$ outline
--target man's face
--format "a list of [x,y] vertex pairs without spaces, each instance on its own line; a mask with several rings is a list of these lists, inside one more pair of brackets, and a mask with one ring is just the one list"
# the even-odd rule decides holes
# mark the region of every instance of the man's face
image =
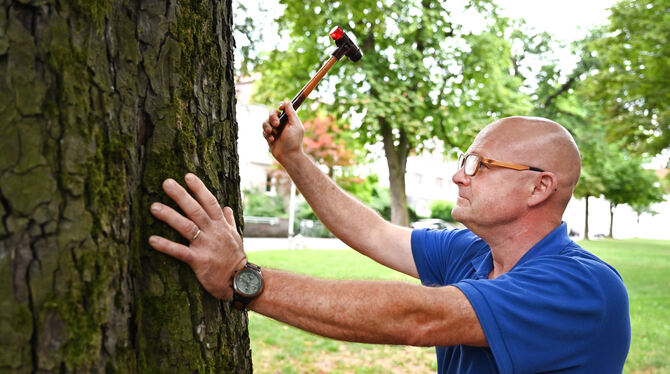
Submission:
[[[467,176],[462,169],[457,171],[451,180],[458,185],[459,195],[451,215],[476,233],[478,229],[496,228],[532,214],[532,210],[541,207],[548,207],[546,214],[560,218],[579,178],[581,160],[577,147],[568,131],[556,123],[545,119],[530,117],[509,117],[494,122],[482,130],[475,139],[467,153],[498,161],[497,165],[480,164],[474,176]],[[551,184],[551,195],[546,194],[547,182]],[[520,167],[518,171],[506,167]]]
[[[474,176],[465,175],[464,169],[458,170],[451,179],[457,184],[459,191],[457,202],[452,212],[452,216],[472,230],[481,227],[490,227],[507,223],[517,218],[525,212],[527,197],[533,191],[529,187],[529,178],[533,178],[533,172],[523,172],[499,167],[480,164]],[[507,162],[516,162],[510,149],[508,141],[504,136],[498,136],[494,133],[478,137],[468,150],[466,154],[476,154],[484,157]]]

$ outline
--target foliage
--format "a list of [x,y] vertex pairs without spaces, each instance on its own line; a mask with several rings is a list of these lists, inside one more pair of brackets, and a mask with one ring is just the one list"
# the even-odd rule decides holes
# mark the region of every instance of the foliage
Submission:
[[[381,187],[379,184],[379,179],[376,174],[372,174],[363,179],[358,177],[346,177],[338,178],[338,183],[343,189],[368,206],[379,213],[385,219],[390,221],[391,215],[391,204],[390,191],[388,187]],[[410,219],[414,221],[420,218],[413,208],[409,207],[408,212]]]
[[[385,219],[389,221],[391,220],[391,200],[390,189],[387,187],[376,187],[373,193],[370,201],[369,206],[376,211]],[[412,207],[407,207],[409,220],[413,222],[421,218]]]
[[595,31],[584,40],[573,44],[574,53],[581,56],[581,60],[576,68],[567,75],[558,70],[555,61],[542,67],[536,95],[537,99],[536,115],[552,118],[567,127],[574,137],[581,151],[582,165],[581,177],[575,191],[575,196],[579,198],[597,197],[603,195],[611,202],[613,207],[619,204],[627,203],[637,210],[642,211],[651,204],[662,200],[662,193],[652,175],[642,169],[642,159],[626,152],[625,147],[621,141],[614,142],[607,137],[609,129],[605,110],[600,102],[588,100],[593,87],[586,74],[603,63],[591,53],[590,46],[602,37]]
[[353,165],[356,154],[347,147],[346,136],[342,130],[348,128],[348,126],[339,127],[333,116],[319,116],[304,122],[305,134],[303,144],[305,152],[313,157],[316,162],[327,167],[328,171],[328,175],[332,178],[334,175],[334,168],[338,166],[343,167]]
[[305,219],[308,220],[318,220],[318,218],[308,203],[307,203],[303,201],[298,204],[297,205],[295,215],[296,221]]
[[666,193],[670,194],[670,173],[667,173],[664,178],[661,179],[661,184],[664,189],[665,189]]
[[613,150],[608,144],[605,138],[605,130],[598,115],[598,107],[586,100],[580,89],[583,83],[580,76],[592,64],[583,59],[581,64],[573,71],[566,75],[558,69],[556,62],[551,62],[541,68],[538,78],[538,85],[534,93],[536,105],[533,115],[549,118],[561,124],[570,131],[580,150],[582,165],[581,176],[574,193],[577,198],[602,196],[605,188],[603,176],[609,168],[605,165],[612,159],[608,156]]
[[267,13],[269,9],[264,8],[262,0],[255,1],[243,0],[232,0],[233,20],[233,34],[236,46],[235,51],[235,70],[236,80],[241,77],[250,75],[253,71],[254,65],[260,62],[258,47],[262,43],[264,35],[273,31],[268,29],[269,26],[255,19],[258,15]]
[[456,222],[451,215],[451,212],[454,206],[454,203],[450,201],[437,200],[432,202],[430,206],[431,214],[431,218],[437,218],[442,219],[448,222]]
[[[408,0],[403,1],[347,0],[338,2],[282,0],[287,10],[277,21],[281,30],[287,30],[291,40],[287,50],[269,52],[257,68],[262,74],[255,96],[259,101],[273,104],[297,91],[327,56],[325,52],[334,48],[326,33],[334,25],[342,25],[357,41],[365,57],[357,65],[342,60],[321,83],[322,91],[337,98],[328,109],[338,121],[349,122],[354,114],[364,115],[353,136],[359,142],[368,144],[384,142],[386,156],[390,161],[390,183],[394,198],[394,211],[406,209],[404,190],[404,175],[407,156],[412,150],[420,152],[427,140],[437,136],[447,143],[447,149],[466,147],[480,128],[493,119],[512,114],[527,114],[531,108],[529,99],[520,90],[522,79],[512,74],[511,44],[504,38],[511,34],[509,21],[497,15],[497,8],[490,0],[470,1],[465,8],[452,2]],[[473,17],[483,20],[482,30],[475,30],[465,22]]]
[[664,192],[660,185],[660,181],[654,172],[650,170],[644,170],[641,166],[642,160],[636,157],[623,153],[619,153],[618,159],[614,161],[614,166],[609,174],[604,177],[605,183],[604,197],[615,206],[622,204],[628,204],[637,211],[643,211],[652,204],[663,201],[663,196]]
[[670,0],[621,0],[613,7],[609,26],[593,33],[597,37],[587,46],[591,56],[600,62],[589,80],[589,94],[591,99],[602,103],[610,136],[614,139],[624,139],[631,148],[639,152],[647,152],[655,154],[670,146],[670,91],[668,87],[670,83]]
[[338,184],[345,190],[365,204],[369,204],[373,199],[373,197],[379,195],[378,189],[379,177],[375,174],[370,174],[364,178],[343,176],[342,178],[338,180]]
[[261,189],[255,189],[253,190],[247,190],[243,191],[243,209],[244,215],[248,216],[271,217],[287,217],[288,215],[282,198],[279,194],[269,195]]
[[[578,198],[599,197],[606,191],[606,174],[611,171],[611,161],[615,153],[612,147],[605,142],[604,134],[602,128],[595,128],[581,127],[576,132],[577,136],[576,138],[580,151],[582,162],[582,169],[580,179],[573,194]],[[612,181],[611,177],[608,181]]]

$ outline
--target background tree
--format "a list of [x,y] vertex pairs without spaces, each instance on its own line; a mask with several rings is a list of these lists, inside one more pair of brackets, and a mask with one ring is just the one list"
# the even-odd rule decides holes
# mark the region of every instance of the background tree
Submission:
[[313,157],[318,164],[326,166],[329,177],[334,179],[335,167],[344,167],[353,165],[356,154],[350,149],[345,146],[346,142],[344,137],[340,136],[342,132],[334,117],[326,115],[327,116],[318,116],[310,120],[304,122],[305,131],[305,135],[303,143],[305,152]]
[[591,197],[601,197],[605,190],[605,177],[611,170],[612,153],[617,152],[607,144],[605,136],[606,130],[602,124],[602,119],[599,113],[600,108],[597,103],[590,102],[583,91],[584,81],[583,76],[598,63],[588,53],[582,52],[586,42],[582,41],[573,44],[573,52],[582,57],[576,67],[569,71],[561,71],[558,67],[558,61],[547,60],[537,76],[537,86],[533,94],[535,104],[534,115],[552,119],[566,127],[571,133],[579,148],[582,162],[581,176],[574,192],[575,198],[583,198],[585,202],[584,239],[589,240],[589,201]]
[[[426,140],[437,136],[445,141],[447,149],[467,146],[481,127],[493,119],[512,114],[525,114],[531,109],[526,96],[519,91],[521,80],[512,74],[511,46],[504,38],[509,31],[505,20],[497,16],[497,7],[489,0],[469,2],[465,8],[447,1],[407,0],[403,1],[347,0],[338,2],[281,0],[286,10],[277,20],[280,30],[287,30],[291,40],[288,49],[272,51],[257,68],[262,74],[256,97],[259,101],[274,104],[283,98],[292,96],[321,64],[333,47],[326,33],[335,25],[340,25],[356,37],[364,55],[363,60],[356,64],[345,62],[335,67],[318,90],[336,98],[328,110],[340,121],[350,122],[354,113],[364,114],[360,128],[353,129],[361,143],[382,143],[388,164],[391,199],[391,221],[401,225],[409,225],[405,187],[405,167],[410,150],[420,152]],[[464,11],[487,19],[482,30],[470,30],[465,23]]]
[[632,150],[653,155],[670,146],[670,92],[667,88],[670,84],[670,23],[668,16],[670,9],[670,0],[622,0],[612,7],[609,26],[596,32],[597,37],[589,45],[591,55],[599,60],[600,64],[589,81],[591,86],[589,90],[591,98],[602,103],[611,139],[624,139]]
[[100,1],[0,1],[0,277],[0,372],[251,372],[251,363],[245,315],[206,294],[187,266],[153,250],[146,244],[149,234],[160,234],[179,241],[174,231],[150,218],[149,206],[152,201],[170,201],[161,191],[161,181],[170,176],[179,180],[189,171],[199,174],[221,202],[234,208],[239,223],[241,217],[236,140],[230,2]]
[[616,141],[607,135],[613,133],[608,103],[601,100],[593,100],[595,81],[592,75],[608,64],[598,53],[594,53],[593,46],[603,41],[602,30],[595,30],[583,40],[573,43],[573,52],[581,58],[575,68],[567,73],[559,71],[554,61],[546,65],[540,70],[538,87],[535,94],[537,105],[535,114],[556,120],[568,128],[572,133],[581,151],[582,161],[582,175],[575,191],[576,197],[585,199],[585,213],[584,238],[588,239],[589,198],[604,195],[610,202],[610,223],[609,236],[612,237],[614,208],[620,204],[628,204],[643,210],[655,202],[662,201],[663,197],[654,176],[642,168],[642,160],[626,151],[626,146],[631,140],[624,138]]
[[639,214],[643,212],[652,212],[650,206],[654,203],[660,202],[664,200],[664,192],[660,185],[660,181],[654,171],[650,170],[644,170],[641,165],[643,161],[639,158],[628,154],[624,152],[619,152],[617,158],[612,161],[613,167],[611,172],[604,177],[605,183],[604,196],[610,203],[610,221],[608,237],[613,238],[614,209],[621,204],[628,204]]

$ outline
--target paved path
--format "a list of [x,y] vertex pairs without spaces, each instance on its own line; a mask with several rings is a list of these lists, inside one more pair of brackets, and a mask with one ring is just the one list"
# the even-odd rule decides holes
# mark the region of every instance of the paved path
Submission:
[[340,240],[336,238],[314,238],[297,236],[290,240],[287,238],[254,238],[252,237],[244,238],[244,247],[246,251],[273,250],[302,249],[349,249],[349,247]]

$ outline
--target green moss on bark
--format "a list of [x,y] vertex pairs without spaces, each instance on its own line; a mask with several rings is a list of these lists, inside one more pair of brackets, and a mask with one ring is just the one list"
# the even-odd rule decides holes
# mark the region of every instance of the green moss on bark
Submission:
[[[17,2],[8,14],[0,12],[0,70],[8,72],[0,81],[0,146],[7,156],[0,160],[0,215],[4,217],[0,230],[0,263],[14,273],[0,274],[9,294],[0,313],[0,338],[22,348],[0,370],[11,365],[12,371],[121,372],[249,372],[251,367],[245,315],[231,311],[205,292],[187,266],[152,250],[147,244],[148,235],[156,233],[180,241],[178,234],[150,216],[148,208],[153,200],[168,202],[160,187],[165,177],[181,180],[186,172],[198,172],[216,195],[239,201],[234,127],[228,126],[234,116],[231,66],[225,64],[233,47],[222,23],[229,23],[230,3],[189,1],[180,3],[148,0],[138,4],[114,0],[60,2],[54,5],[48,0],[36,3]],[[20,254],[5,255],[20,243]],[[21,323],[22,329],[8,330],[13,323]]]

